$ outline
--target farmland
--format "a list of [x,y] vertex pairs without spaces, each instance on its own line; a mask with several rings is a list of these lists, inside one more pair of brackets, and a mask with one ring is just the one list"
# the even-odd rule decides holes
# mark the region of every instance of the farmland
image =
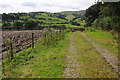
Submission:
[[[79,22],[79,17],[76,21],[82,25],[72,25],[72,23],[68,24],[67,21],[56,17],[52,17],[51,21],[49,16],[45,19],[44,15],[45,16],[49,14],[41,13],[43,14],[37,14],[36,17],[38,19],[33,19],[38,21],[43,22],[43,27],[39,30],[9,30],[4,30],[2,31],[3,43],[1,43],[2,47],[2,52],[3,52],[1,57],[3,58],[2,62],[4,63],[2,64],[3,70],[3,78],[74,78],[78,77],[83,78],[118,78],[118,73],[117,58],[118,54],[117,50],[118,48],[116,44],[118,42],[110,32],[94,29],[96,28],[86,28],[83,26],[87,23],[84,21],[80,21]],[[76,31],[74,29],[86,29],[84,32]],[[55,27],[47,27],[45,28],[46,25],[51,25]],[[23,19],[27,18],[30,16],[25,16],[21,18]],[[73,32],[72,29],[74,30]]]
[[[118,46],[119,40],[118,33],[120,29],[119,28],[120,23],[116,21],[120,19],[120,17],[117,16],[119,12],[119,5],[116,3],[107,3],[103,4],[99,3],[96,3],[85,10],[75,11],[65,11],[53,13],[51,12],[44,12],[40,11],[36,12],[20,13],[3,13],[3,18],[0,25],[2,25],[2,31],[0,31],[1,40],[0,44],[1,48],[0,52],[2,52],[0,55],[0,59],[2,63],[0,63],[0,67],[2,68],[2,72],[0,72],[2,78],[27,78],[25,79],[34,78],[89,78],[96,78],[96,79],[100,78],[105,78],[115,79],[119,78],[120,74],[119,69],[119,58],[120,58],[118,50],[119,48],[119,44]],[[114,12],[111,11],[112,8]]]
[[[71,19],[71,23],[68,17],[67,19],[67,16],[71,15],[69,14],[54,13],[42,12],[34,12],[32,13],[17,13],[19,14],[15,13],[16,14],[11,13],[7,14],[3,14],[4,18],[3,16],[3,25],[2,29],[5,30],[20,30],[35,29],[39,29],[43,30],[41,29],[48,27],[53,28],[68,27],[67,25],[75,26],[79,27],[80,23],[80,21],[83,22],[81,21],[83,20],[77,21],[73,21],[73,18],[77,19],[76,20],[78,19],[73,15],[72,16],[74,17]],[[10,17],[12,16],[12,17],[10,20],[9,17]],[[80,16],[79,18],[81,19]]]
[[[14,53],[18,52],[31,46],[32,44],[32,32],[34,35],[34,41],[38,39],[40,36],[41,38],[41,32],[43,31],[39,30],[29,30],[25,31],[2,31],[2,35],[3,41],[2,39],[3,42],[1,44],[2,48],[2,52],[5,53],[10,49],[10,43],[12,43],[12,46],[14,50]],[[3,59],[5,57],[3,54]],[[2,56],[1,57],[2,59]]]

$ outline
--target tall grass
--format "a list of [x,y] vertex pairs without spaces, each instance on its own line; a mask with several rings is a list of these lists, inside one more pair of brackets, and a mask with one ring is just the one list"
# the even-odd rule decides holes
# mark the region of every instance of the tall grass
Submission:
[[43,35],[40,40],[40,43],[43,45],[47,45],[48,46],[56,44],[58,41],[63,40],[65,35],[64,36],[64,31],[62,30],[56,30],[52,28],[45,28],[43,31]]
[[[18,71],[14,72],[17,74],[14,74],[13,69],[17,69],[18,66],[32,65],[30,64],[31,62],[31,60],[38,58],[34,55],[40,56],[38,57],[41,57],[40,53],[41,54],[45,53],[43,52],[46,51],[47,47],[49,49],[49,48],[54,50],[53,48],[55,47],[52,46],[57,45],[59,45],[59,41],[60,43],[65,37],[66,32],[65,31],[60,29],[61,30],[57,30],[50,28],[46,28],[43,30],[43,34],[41,38],[37,41],[35,45],[39,45],[33,49],[31,48],[25,49],[17,54],[14,55],[14,59],[10,60],[11,59],[7,59],[7,58],[2,61],[4,64],[3,69],[4,67],[3,71],[4,70],[3,76],[4,78],[6,77],[10,77],[10,76],[14,77],[18,75],[19,74],[21,74],[16,72]],[[61,47],[59,49],[59,46],[56,46],[56,48],[58,51],[56,50],[57,52],[59,51],[59,50]],[[12,53],[10,52],[12,51],[8,51],[8,54]],[[5,43],[8,44],[8,42]],[[59,54],[59,55],[63,56],[60,54]],[[47,51],[49,52],[49,50]],[[38,65],[40,65],[39,63]],[[62,59],[61,60],[62,62]],[[61,67],[60,68],[61,70]]]

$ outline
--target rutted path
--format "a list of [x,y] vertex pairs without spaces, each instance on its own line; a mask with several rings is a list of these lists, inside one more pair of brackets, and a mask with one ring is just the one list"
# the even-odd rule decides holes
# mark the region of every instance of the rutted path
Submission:
[[64,78],[79,78],[79,74],[78,73],[80,70],[78,66],[79,65],[76,60],[77,54],[76,48],[75,47],[73,39],[74,41],[74,34],[75,33],[71,34],[69,43],[70,47],[69,48],[68,53],[65,60],[66,61],[64,69],[64,73],[63,74]]
[[118,61],[116,57],[110,54],[108,50],[100,48],[100,46],[98,46],[94,41],[93,43],[92,39],[88,38],[84,32],[81,33],[81,34],[85,39],[85,40],[89,42],[94,46],[92,47],[96,47],[95,48],[100,54],[101,55],[102,55],[105,60],[111,65],[111,68],[119,74],[120,74],[120,72],[118,70]]
[[117,67],[116,62],[118,61],[115,61],[116,59],[107,53],[103,53],[99,51],[103,50],[100,48],[86,36],[85,33],[81,32],[73,32],[70,36],[68,44],[69,45],[68,50],[68,54],[66,55],[64,64],[65,64],[64,68],[63,77],[66,78],[117,78],[118,76],[116,72],[111,69],[109,64],[111,64],[117,71],[116,65]]

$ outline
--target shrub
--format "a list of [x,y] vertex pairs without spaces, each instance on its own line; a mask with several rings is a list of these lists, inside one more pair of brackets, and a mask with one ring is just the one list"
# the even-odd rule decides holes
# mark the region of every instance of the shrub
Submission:
[[111,18],[107,16],[108,17],[103,17],[96,19],[93,23],[94,28],[99,29],[106,30],[110,31],[108,30],[112,30],[112,27]]
[[115,40],[118,40],[118,33],[116,31],[112,30],[110,32]]
[[70,32],[72,31],[70,29],[66,29],[65,32],[65,33]]
[[88,26],[87,31],[94,32],[96,31],[96,29],[91,27],[89,27]]

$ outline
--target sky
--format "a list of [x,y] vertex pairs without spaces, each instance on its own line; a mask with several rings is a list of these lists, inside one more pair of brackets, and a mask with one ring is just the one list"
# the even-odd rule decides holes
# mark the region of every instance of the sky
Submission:
[[75,11],[84,10],[91,6],[91,5],[95,4],[95,0],[0,0],[0,13],[12,13],[16,12],[14,13],[21,12],[36,12],[40,11],[51,12],[55,13],[54,12],[69,11]]

